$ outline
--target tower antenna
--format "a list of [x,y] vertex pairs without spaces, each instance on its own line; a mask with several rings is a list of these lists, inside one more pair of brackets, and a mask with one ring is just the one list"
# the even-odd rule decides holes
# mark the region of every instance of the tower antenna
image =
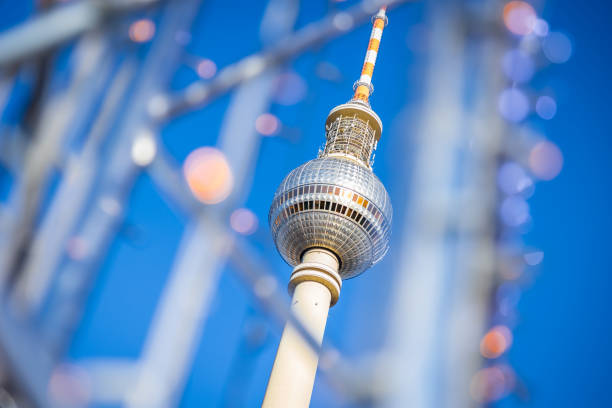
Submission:
[[386,6],[383,6],[373,18],[373,25],[367,50],[360,77],[354,86],[355,90],[353,100],[363,102],[369,105],[369,97],[373,91],[372,78],[374,69],[376,62],[383,31],[388,21],[386,14]]

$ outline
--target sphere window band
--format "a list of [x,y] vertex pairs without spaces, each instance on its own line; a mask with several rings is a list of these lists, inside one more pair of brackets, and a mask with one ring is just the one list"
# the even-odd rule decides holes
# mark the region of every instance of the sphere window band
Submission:
[[[386,241],[382,238],[386,233],[382,231],[376,231],[375,223],[379,223],[384,217],[381,211],[364,197],[352,191],[347,189],[329,185],[307,185],[296,188],[278,196],[274,200],[272,207],[277,208],[281,208],[280,212],[273,221],[274,234],[283,222],[291,216],[300,212],[314,210],[321,210],[333,212],[350,218],[360,225],[366,232],[377,249],[384,246]],[[286,205],[287,202],[295,197],[302,197],[306,194],[332,194],[338,198],[342,197],[353,202],[363,209],[353,208],[349,207],[340,203],[315,198]],[[372,218],[373,222],[367,220],[368,216]],[[365,210],[365,215],[358,212]]]
[[[286,202],[290,200],[294,197],[300,196],[304,194],[314,194],[318,193],[329,194],[333,194],[337,196],[342,196],[357,203],[371,213],[375,220],[380,221],[383,217],[382,213],[365,198],[347,189],[333,186],[311,185],[307,186],[302,186],[295,189],[291,190],[284,194],[277,197],[274,201],[273,206],[277,205],[281,206]],[[316,209],[322,209],[319,205],[317,200]],[[304,202],[300,202],[300,211],[303,210],[301,206]],[[278,225],[276,221],[274,225]],[[276,218],[278,221],[279,217]]]

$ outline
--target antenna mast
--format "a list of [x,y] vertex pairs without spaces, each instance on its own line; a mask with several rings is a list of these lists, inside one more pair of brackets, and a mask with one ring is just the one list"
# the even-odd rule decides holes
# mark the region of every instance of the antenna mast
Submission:
[[355,91],[353,97],[353,101],[360,101],[369,105],[369,97],[373,91],[372,78],[373,73],[384,28],[388,21],[386,14],[386,6],[383,6],[373,18],[373,26],[360,78],[355,84],[354,87]]

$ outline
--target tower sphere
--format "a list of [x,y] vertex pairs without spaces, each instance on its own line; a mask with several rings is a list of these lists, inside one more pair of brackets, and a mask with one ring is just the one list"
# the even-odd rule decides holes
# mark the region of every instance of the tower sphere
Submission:
[[312,248],[326,248],[335,254],[340,262],[339,274],[344,279],[354,277],[382,259],[388,249],[392,216],[392,207],[386,190],[371,168],[371,155],[382,132],[382,122],[366,103],[352,101],[335,108],[331,111],[326,122],[326,146],[319,156],[293,170],[282,182],[276,192],[269,214],[269,221],[276,247],[289,265],[298,266],[305,251]]

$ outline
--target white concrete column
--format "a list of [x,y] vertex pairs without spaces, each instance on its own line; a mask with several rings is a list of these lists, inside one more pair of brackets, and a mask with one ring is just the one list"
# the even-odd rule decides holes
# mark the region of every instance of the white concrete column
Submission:
[[[324,249],[311,249],[304,254],[301,264],[294,269],[289,286],[289,290],[293,292],[291,309],[296,317],[320,344],[322,340],[324,332],[329,309],[337,301],[341,285],[341,279],[338,273],[339,264],[334,254]],[[283,332],[262,406],[266,408],[300,408],[309,406],[318,362],[318,355],[301,336],[294,326],[288,321]]]

